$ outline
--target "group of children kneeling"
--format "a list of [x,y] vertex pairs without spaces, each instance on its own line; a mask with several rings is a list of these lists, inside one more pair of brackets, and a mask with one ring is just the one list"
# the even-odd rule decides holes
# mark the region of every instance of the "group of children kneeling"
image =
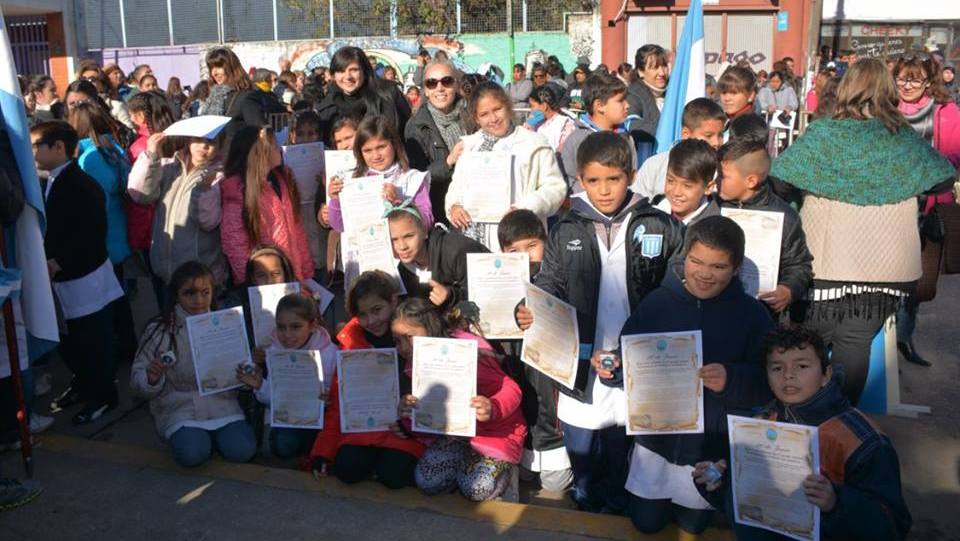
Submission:
[[[373,478],[390,488],[417,486],[428,495],[456,491],[477,502],[504,496],[521,470],[538,475],[545,490],[566,490],[581,510],[628,515],[639,530],[654,533],[673,521],[690,534],[704,531],[716,508],[730,511],[726,414],[750,415],[820,427],[822,474],[810,476],[803,485],[808,500],[821,509],[823,534],[829,538],[903,539],[912,521],[901,494],[897,456],[890,443],[841,393],[821,338],[799,327],[776,329],[770,312],[785,309],[809,280],[809,253],[784,240],[789,265],[781,265],[781,288],[760,301],[745,293],[737,274],[744,260],[745,234],[732,220],[705,209],[719,205],[708,196],[718,166],[714,148],[700,140],[681,141],[669,154],[666,193],[671,212],[664,212],[630,189],[634,178],[634,152],[625,138],[609,131],[588,135],[577,152],[577,177],[583,191],[571,196],[571,207],[547,233],[539,216],[528,210],[511,210],[496,228],[501,251],[529,253],[532,283],[577,309],[582,358],[575,387],[571,390],[516,362],[514,341],[486,341],[475,328],[467,300],[466,253],[487,251],[485,246],[423,218],[415,205],[398,205],[386,214],[407,297],[402,299],[397,281],[382,271],[363,272],[353,283],[345,300],[350,319],[332,339],[310,295],[288,295],[278,303],[273,348],[320,350],[324,372],[326,409],[323,431],[272,428],[269,440],[272,454],[282,457],[308,456],[312,471],[351,483]],[[184,320],[213,308],[216,279],[205,265],[189,261],[172,272],[165,309],[147,328],[132,369],[131,386],[150,400],[150,408],[178,463],[194,467],[210,458],[215,448],[229,461],[250,461],[258,450],[256,437],[233,392],[202,396],[198,393]],[[617,353],[621,335],[693,330],[702,332],[705,433],[630,437],[625,434],[625,402]],[[409,417],[418,400],[409,394],[414,336],[449,337],[478,341],[477,395],[470,400],[477,417],[477,436],[467,439],[412,433]],[[336,349],[397,348],[401,396],[392,430],[372,433],[341,433],[339,426]],[[721,200],[747,204],[770,201],[764,182],[770,159],[754,139],[745,138],[721,148]],[[260,246],[248,260],[246,276],[251,285],[298,281],[292,266],[280,249]],[[265,404],[270,402],[262,351],[256,351],[254,374],[238,371],[237,378]],[[521,304],[514,311],[519,329],[527,329],[538,315]],[[734,524],[738,539],[763,539],[770,533]],[[179,361],[170,366],[160,361],[160,354],[172,349]],[[718,484],[704,474],[710,465],[725,474]],[[430,271],[430,284],[421,284],[416,271]],[[613,353],[613,368],[599,360]],[[784,236],[795,234],[788,217]]]

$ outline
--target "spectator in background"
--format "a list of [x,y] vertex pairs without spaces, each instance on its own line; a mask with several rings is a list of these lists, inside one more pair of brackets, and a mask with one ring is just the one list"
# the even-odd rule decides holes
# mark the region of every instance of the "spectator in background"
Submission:
[[761,87],[758,92],[757,97],[757,104],[758,108],[761,113],[773,113],[776,111],[784,111],[788,113],[795,111],[799,108],[798,99],[795,90],[786,79],[785,73],[779,71],[775,71],[771,73],[767,86]]
[[633,67],[631,64],[624,62],[618,66],[616,75],[625,85],[629,86],[633,81],[631,80],[633,76]]
[[942,74],[942,78],[944,85],[944,87],[951,96],[954,102],[958,103],[958,87],[955,79],[956,75],[956,70],[954,66],[950,65],[943,66]]
[[183,115],[183,112],[187,104],[187,98],[181,85],[181,80],[177,77],[170,77],[165,94],[169,103],[172,114],[175,121],[180,120]]
[[189,95],[185,112],[186,117],[194,117],[199,115],[199,112],[203,104],[209,96],[210,90],[210,86],[208,80],[201,80],[196,85]]
[[565,71],[561,63],[555,59],[555,56],[553,61],[549,61],[546,68],[548,76],[548,81],[556,84],[565,90],[568,85],[565,79]]
[[281,73],[285,71],[291,71],[292,63],[286,56],[281,56],[278,60],[278,68]]
[[96,76],[87,78],[97,89],[99,95],[102,99],[109,107],[111,116],[116,120],[131,130],[135,129],[130,117],[126,104],[120,97],[116,90],[112,87],[108,76],[102,71]]
[[139,91],[139,87],[138,85],[140,80],[144,75],[153,74],[152,69],[148,64],[142,64],[136,66],[129,76],[128,83],[134,91]]
[[421,104],[421,94],[419,86],[412,85],[406,89],[405,95],[413,113],[414,113],[415,115]]
[[638,115],[642,119],[634,125],[630,125],[632,129],[642,132],[648,139],[655,140],[658,122],[663,104],[668,81],[669,69],[667,51],[658,45],[648,44],[639,48],[636,52],[635,58],[636,80],[629,84],[627,88],[627,99],[630,114]]
[[819,99],[822,94],[827,83],[834,74],[834,70],[828,68],[820,71],[816,76],[813,86],[807,94],[805,100],[805,110],[811,113],[817,110]]
[[138,87],[141,92],[146,92],[155,90],[159,89],[158,79],[151,73],[145,75],[138,80]]
[[759,91],[759,89],[765,87],[767,84],[770,76],[766,70],[759,70],[756,74],[757,87]]
[[89,80],[98,76],[101,72],[100,65],[95,60],[89,59],[84,59],[80,61],[79,66],[76,72],[76,80],[82,79]]
[[532,114],[526,126],[544,136],[555,151],[559,153],[560,148],[569,136],[576,128],[576,124],[573,118],[561,111],[564,92],[562,88],[554,82],[550,82],[534,89],[529,98]]
[[415,69],[413,76],[413,84],[422,88],[424,76],[424,69],[431,59],[430,52],[422,48],[417,52],[416,62],[417,66]]
[[299,92],[297,90],[297,76],[291,71],[287,70],[281,72],[277,78],[277,82],[273,89],[275,94],[283,103],[289,109],[297,101]]
[[132,90],[129,85],[126,84],[126,77],[122,69],[118,65],[110,63],[104,66],[102,72],[107,75],[110,85],[114,89],[121,100],[126,101],[130,97]]
[[526,106],[529,96],[533,89],[533,83],[526,78],[526,69],[523,64],[518,63],[513,66],[513,74],[512,81],[506,85],[507,92],[515,106]]
[[583,84],[590,73],[587,65],[579,64],[573,69],[571,82],[568,88],[568,92],[570,101],[569,107],[583,110],[585,107],[583,102],[582,93]]
[[65,105],[60,100],[57,90],[56,84],[50,76],[44,75],[39,75],[31,79],[28,88],[29,93],[32,97],[34,103],[34,107],[32,121],[35,124],[46,121],[62,119],[66,117]]

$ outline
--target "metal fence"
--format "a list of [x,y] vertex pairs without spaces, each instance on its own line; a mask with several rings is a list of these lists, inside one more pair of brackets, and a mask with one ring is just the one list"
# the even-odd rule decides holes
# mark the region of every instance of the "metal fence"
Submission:
[[50,75],[49,60],[50,56],[47,35],[47,24],[45,16],[12,16],[6,18],[6,29],[10,42],[17,73],[37,75],[41,74]]
[[[445,3],[444,22],[438,27],[429,26],[408,15],[418,10],[414,0],[347,0],[78,0],[79,19],[86,36],[86,46],[91,49],[179,45],[214,42],[262,41],[346,37],[373,37],[426,34],[451,34],[507,32],[507,0],[449,0]],[[592,0],[512,0],[513,31],[563,31],[567,14],[590,11]]]

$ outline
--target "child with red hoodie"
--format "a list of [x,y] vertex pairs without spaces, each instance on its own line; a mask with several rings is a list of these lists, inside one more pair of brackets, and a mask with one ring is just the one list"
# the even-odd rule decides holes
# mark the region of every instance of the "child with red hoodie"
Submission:
[[[375,476],[378,481],[389,488],[401,488],[414,485],[414,470],[426,447],[425,440],[411,437],[402,430],[356,433],[340,433],[339,385],[335,374],[327,387],[330,393],[325,412],[324,428],[317,436],[310,454],[315,475],[319,477],[331,473],[344,483],[355,483]],[[347,296],[347,308],[352,317],[336,337],[343,350],[350,350],[395,347],[390,327],[393,312],[397,305],[399,293],[397,281],[382,271],[368,271],[359,276]],[[401,393],[408,393],[411,388],[410,372],[401,370],[399,375]]]
[[[456,309],[445,314],[426,299],[410,298],[400,304],[394,314],[392,329],[398,352],[409,370],[412,360],[414,336],[426,336],[473,340],[478,343],[477,386],[478,396],[471,398],[471,406],[476,409],[477,426],[476,435],[468,440],[463,438],[439,437],[432,442],[418,462],[415,472],[416,484],[426,494],[439,494],[451,492],[456,487],[470,501],[485,501],[499,497],[507,489],[521,459],[527,428],[520,406],[522,395],[519,385],[504,372],[490,344],[481,337],[471,333]],[[400,414],[405,424],[417,403],[416,397],[408,394],[401,397]]]

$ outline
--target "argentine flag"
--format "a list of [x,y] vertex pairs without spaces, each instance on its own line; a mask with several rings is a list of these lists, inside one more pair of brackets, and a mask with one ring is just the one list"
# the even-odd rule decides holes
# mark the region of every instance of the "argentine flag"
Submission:
[[674,62],[665,97],[663,108],[661,112],[656,135],[658,153],[668,151],[680,137],[683,110],[685,105],[694,99],[705,96],[705,61],[703,8],[701,0],[691,0],[679,43],[678,43]]
[[[34,359],[53,348],[59,338],[52,292],[46,262],[42,232],[45,226],[44,204],[33,156],[26,114],[3,16],[0,13],[0,122],[0,159],[14,175],[19,174],[19,178],[11,179],[22,184],[26,205],[14,225],[4,228],[6,250],[3,260],[10,269],[18,269],[21,277],[19,302],[27,334],[30,358]],[[0,358],[6,357],[6,351],[2,351]]]

